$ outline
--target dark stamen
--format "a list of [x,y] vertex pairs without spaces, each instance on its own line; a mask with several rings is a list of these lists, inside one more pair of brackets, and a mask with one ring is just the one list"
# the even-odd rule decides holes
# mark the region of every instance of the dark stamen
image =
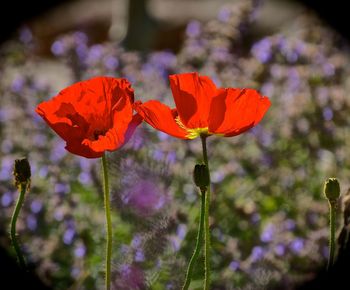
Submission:
[[94,140],[98,140],[99,136],[101,136],[105,135],[106,131],[100,131],[96,130],[95,132],[94,130],[94,134],[93,137],[94,135]]

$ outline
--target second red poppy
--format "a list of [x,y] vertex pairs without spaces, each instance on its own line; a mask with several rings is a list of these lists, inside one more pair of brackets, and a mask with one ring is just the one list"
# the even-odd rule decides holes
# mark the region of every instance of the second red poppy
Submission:
[[270,106],[270,100],[265,96],[260,95],[255,89],[221,88],[217,88],[208,76],[199,76],[198,73],[184,73],[169,76],[170,84],[176,107],[172,109],[158,101],[153,100],[143,103],[139,101],[134,104],[134,108],[144,119],[148,123],[155,128],[177,138],[188,139],[194,139],[202,134],[207,135],[217,134],[226,137],[236,136],[246,131],[259,123],[264,116]]

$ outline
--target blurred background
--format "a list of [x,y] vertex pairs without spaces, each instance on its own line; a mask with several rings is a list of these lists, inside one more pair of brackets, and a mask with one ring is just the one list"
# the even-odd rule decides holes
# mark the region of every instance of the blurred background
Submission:
[[[32,166],[32,185],[18,223],[18,231],[25,255],[41,281],[52,289],[99,289],[103,286],[104,217],[99,160],[91,160],[72,155],[65,151],[64,144],[34,111],[38,103],[51,97],[65,87],[77,81],[100,75],[129,78],[139,100],[157,99],[174,106],[167,79],[169,74],[194,71],[210,76],[219,87],[253,87],[271,98],[272,105],[261,124],[241,136],[230,138],[211,137],[208,141],[213,187],[211,218],[213,250],[213,289],[293,289],[316,274],[326,263],[328,252],[328,205],[322,194],[323,181],[332,175],[339,178],[344,196],[348,188],[350,144],[349,124],[349,32],[341,17],[342,3],[326,7],[314,1],[194,0],[77,0],[73,1],[39,1],[29,4],[9,3],[9,21],[1,17],[0,73],[0,246],[13,255],[8,235],[8,226],[17,194],[11,178],[14,159],[27,156]],[[200,140],[185,141],[172,138],[143,124],[124,148],[108,155],[111,172],[114,228],[113,285],[114,289],[179,289],[183,282],[187,263],[193,251],[199,211],[198,193],[190,177],[194,166],[201,157]],[[191,289],[201,289],[202,266],[199,262]]]

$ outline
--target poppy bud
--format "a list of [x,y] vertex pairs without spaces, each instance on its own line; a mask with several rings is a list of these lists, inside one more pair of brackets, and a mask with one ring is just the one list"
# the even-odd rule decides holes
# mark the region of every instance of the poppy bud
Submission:
[[196,164],[194,168],[193,174],[193,178],[196,185],[197,186],[202,189],[206,189],[209,184],[209,172],[206,165],[204,164]]
[[28,162],[27,158],[22,158],[24,159],[16,159],[15,161],[13,174],[14,176],[15,185],[18,187],[23,184],[29,184],[31,176],[31,171],[29,162]]
[[330,202],[335,201],[339,198],[340,194],[340,186],[338,180],[335,178],[330,178],[325,182],[324,187],[324,194],[325,196]]

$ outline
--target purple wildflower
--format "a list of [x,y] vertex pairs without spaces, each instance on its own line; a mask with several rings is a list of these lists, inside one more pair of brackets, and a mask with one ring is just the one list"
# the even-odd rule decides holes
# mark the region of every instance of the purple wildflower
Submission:
[[301,250],[302,251],[304,247],[304,241],[305,243],[304,239],[297,237],[299,238],[295,238],[290,244],[290,249],[296,254],[300,254]]
[[61,40],[57,40],[52,44],[51,48],[51,52],[56,56],[61,56],[65,53],[66,49],[66,48],[63,41]]
[[275,231],[275,227],[274,225],[270,223],[264,229],[264,230],[260,236],[261,241],[264,242],[270,242],[274,239]]
[[276,245],[274,249],[274,252],[277,254],[275,255],[282,256],[284,255],[286,250],[286,246],[280,243]]
[[266,63],[271,59],[272,55],[272,47],[271,40],[268,38],[264,38],[253,45],[252,50],[253,51],[251,51],[255,58],[259,60],[262,63]]
[[229,268],[233,271],[234,271],[238,270],[240,266],[240,262],[238,261],[233,261],[229,264]]
[[333,119],[333,110],[329,107],[327,107],[323,109],[323,116],[326,121],[329,121]]
[[251,258],[253,262],[259,261],[259,260],[263,259],[263,258],[265,254],[265,250],[260,246],[255,246],[252,250],[251,254]]
[[186,33],[188,37],[192,37],[193,38],[199,36],[199,35],[201,32],[201,25],[199,21],[194,21],[196,20],[189,22],[186,29]]
[[66,245],[70,245],[72,243],[76,233],[74,229],[72,228],[68,228],[65,232],[63,236],[63,241]]
[[39,200],[33,200],[31,203],[30,207],[32,212],[32,213],[36,214],[40,212],[43,206],[43,203]]
[[26,224],[29,229],[33,231],[36,230],[37,226],[37,219],[33,214],[29,214],[26,219]]
[[86,247],[82,244],[81,244],[77,246],[74,251],[74,255],[79,258],[81,258],[85,256],[86,252]]
[[7,207],[10,206],[13,200],[13,193],[10,192],[6,192],[2,195],[1,199],[1,203],[3,207]]

